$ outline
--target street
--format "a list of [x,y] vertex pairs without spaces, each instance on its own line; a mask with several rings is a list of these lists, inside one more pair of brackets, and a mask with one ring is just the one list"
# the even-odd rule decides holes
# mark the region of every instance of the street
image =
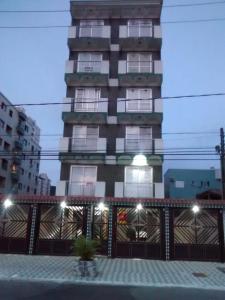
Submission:
[[92,285],[82,285],[61,283],[63,284],[58,283],[15,281],[0,281],[0,299],[9,300],[52,300],[50,299],[59,300],[68,300],[72,299],[85,300],[105,299],[110,300],[120,299],[127,300],[145,300],[149,299],[160,300],[188,300],[192,299],[205,300],[221,300],[225,298],[225,291],[212,290],[179,288],[145,287],[136,287]]

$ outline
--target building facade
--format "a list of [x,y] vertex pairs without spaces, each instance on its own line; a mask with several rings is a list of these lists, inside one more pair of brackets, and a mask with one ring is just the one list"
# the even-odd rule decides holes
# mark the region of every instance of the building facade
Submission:
[[151,0],[125,1],[71,1],[71,7],[72,25],[69,29],[68,45],[69,49],[69,59],[66,64],[65,79],[67,87],[67,93],[64,103],[62,117],[64,124],[64,130],[63,137],[60,141],[60,152],[61,168],[60,181],[57,186],[57,195],[80,195],[78,196],[164,198],[164,187],[162,175],[163,158],[162,154],[163,146],[161,132],[163,113],[161,94],[162,75],[161,54],[161,48],[162,40],[160,22],[162,0]]
[[40,175],[39,173],[38,180],[37,195],[50,195],[51,180],[48,178],[47,174],[43,173],[41,173]]
[[210,169],[168,169],[165,175],[164,182],[165,180],[165,196],[168,198],[196,199],[205,192],[216,192],[219,194],[221,190],[221,171],[216,169],[212,168]]
[[40,160],[40,151],[41,149],[39,144],[40,136],[40,130],[35,121],[28,116],[26,114],[23,108],[14,106],[4,95],[0,93],[0,154],[1,152],[0,161],[0,194],[36,194],[37,192],[38,177]]

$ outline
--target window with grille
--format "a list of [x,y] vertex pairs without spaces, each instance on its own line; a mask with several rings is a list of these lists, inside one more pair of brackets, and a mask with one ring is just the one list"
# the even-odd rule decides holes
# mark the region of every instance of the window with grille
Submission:
[[128,20],[128,28],[127,26],[128,32],[128,37],[152,37],[153,33],[153,31],[152,20],[147,19],[145,20],[139,20],[135,19],[137,20]]
[[131,112],[151,112],[152,110],[152,89],[140,89],[136,88],[138,89],[127,89],[126,94],[126,99],[130,100],[128,101],[126,101],[126,111]]
[[152,54],[138,53],[128,53],[127,56],[127,72],[130,73],[151,73],[152,71]]
[[91,73],[100,73],[101,71],[102,54],[96,53],[79,53],[78,58],[78,72]]
[[90,88],[84,88],[80,89],[76,89],[75,98],[75,111],[88,111],[93,112],[97,111],[98,106],[98,102],[100,99],[100,89]]
[[82,20],[80,21],[79,36],[82,37],[102,37],[104,21],[102,20]]

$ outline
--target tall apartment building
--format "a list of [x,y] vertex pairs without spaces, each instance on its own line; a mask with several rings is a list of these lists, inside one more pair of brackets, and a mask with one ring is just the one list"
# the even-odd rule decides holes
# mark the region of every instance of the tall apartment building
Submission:
[[161,95],[162,74],[161,55],[161,46],[162,42],[160,20],[162,5],[162,0],[80,1],[71,1],[72,25],[69,29],[68,45],[69,49],[69,59],[66,64],[65,79],[67,87],[67,92],[63,107],[62,118],[64,122],[64,130],[63,137],[60,141],[60,152],[61,168],[60,181],[57,187],[57,195],[72,195],[108,197],[164,198],[162,171],[163,164],[161,127],[163,118],[163,111]]
[[51,182],[47,175],[48,174],[42,173],[40,175],[39,173],[38,180],[37,195],[50,195],[50,192]]
[[36,194],[37,190],[38,178],[40,159],[40,152],[41,148],[39,144],[40,138],[40,130],[35,121],[28,117],[22,107],[15,107],[4,95],[0,93],[0,194]]

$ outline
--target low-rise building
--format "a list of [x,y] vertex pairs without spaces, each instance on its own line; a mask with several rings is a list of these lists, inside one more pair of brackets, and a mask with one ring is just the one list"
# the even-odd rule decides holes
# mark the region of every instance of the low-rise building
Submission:
[[48,174],[42,173],[40,175],[39,173],[38,180],[37,194],[40,195],[50,195],[50,192],[51,182],[47,175]]
[[194,199],[199,198],[202,193],[213,191],[221,191],[221,171],[216,169],[212,168],[210,169],[168,169],[164,176],[165,182],[165,196],[168,198],[178,198],[189,199],[193,198]]

